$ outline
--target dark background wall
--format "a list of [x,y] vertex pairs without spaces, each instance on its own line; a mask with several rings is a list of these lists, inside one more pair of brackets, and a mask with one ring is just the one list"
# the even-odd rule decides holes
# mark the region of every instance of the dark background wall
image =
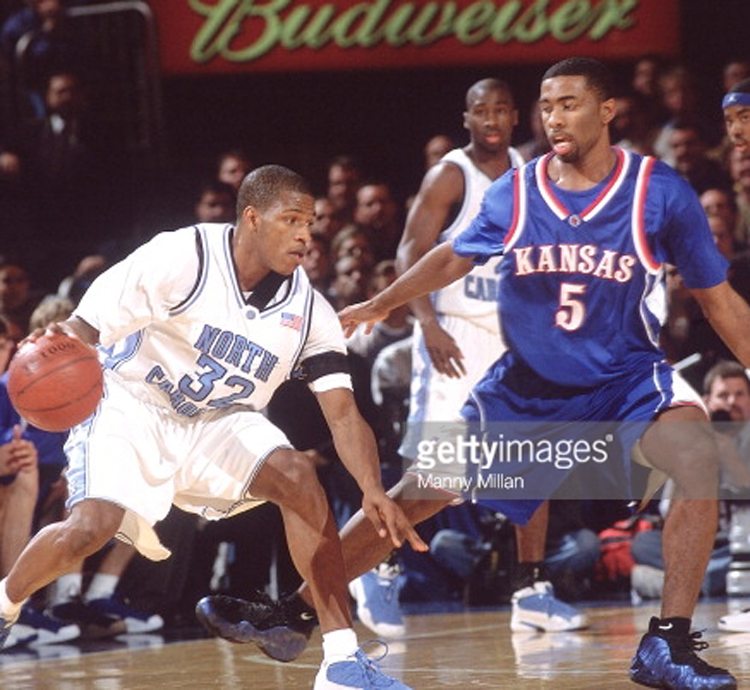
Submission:
[[[291,166],[307,176],[322,192],[327,159],[344,152],[359,156],[372,173],[390,180],[401,197],[413,192],[422,176],[421,152],[425,141],[435,133],[446,132],[464,142],[461,118],[465,91],[475,80],[492,75],[506,79],[514,89],[521,113],[521,123],[515,135],[518,143],[528,136],[527,120],[529,107],[536,94],[546,64],[516,66],[489,64],[468,68],[253,75],[163,79],[164,114],[166,129],[166,159],[169,172],[159,189],[158,221],[166,224],[189,207],[195,180],[211,169],[217,152],[236,145],[246,148],[255,163],[277,162]],[[750,59],[750,0],[682,0],[681,5],[682,60],[694,71],[700,82],[704,107],[720,125],[721,68],[724,63],[737,56]],[[610,63],[622,80],[629,78],[632,63]]]

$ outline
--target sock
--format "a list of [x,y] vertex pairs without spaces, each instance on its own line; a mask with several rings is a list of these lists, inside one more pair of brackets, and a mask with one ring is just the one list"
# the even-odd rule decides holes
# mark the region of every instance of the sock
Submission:
[[688,636],[691,626],[691,619],[680,617],[670,617],[666,618],[652,619],[652,631],[663,636]]
[[6,579],[4,578],[0,583],[0,616],[5,619],[6,623],[14,622],[18,616],[25,601],[17,603],[12,602],[8,597],[6,591]]
[[54,606],[67,603],[80,596],[82,587],[82,574],[79,572],[75,573],[70,573],[60,576],[50,588],[49,605]]
[[353,655],[358,648],[358,642],[356,634],[352,628],[331,631],[322,635],[324,656],[324,661],[332,662],[342,660]]
[[114,593],[120,579],[118,575],[96,573],[92,578],[91,582],[84,596],[84,601],[88,602],[97,599],[110,598]]
[[517,591],[526,587],[532,586],[535,582],[545,580],[546,576],[542,561],[536,562],[518,562],[514,571],[514,576],[513,591]]

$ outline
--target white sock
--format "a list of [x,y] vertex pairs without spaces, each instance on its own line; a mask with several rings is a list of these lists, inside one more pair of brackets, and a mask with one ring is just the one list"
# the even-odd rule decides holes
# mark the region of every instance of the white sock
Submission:
[[339,629],[322,634],[324,656],[324,660],[329,662],[342,660],[353,655],[358,648],[358,642],[356,634],[352,628],[346,629]]
[[96,573],[92,578],[91,582],[84,596],[84,601],[88,602],[97,599],[108,598],[113,595],[120,579],[118,575]]
[[20,603],[13,603],[8,597],[6,591],[6,577],[0,583],[0,615],[7,622],[15,621],[18,616],[25,601],[21,601]]
[[81,594],[82,584],[82,575],[79,571],[78,573],[70,573],[60,576],[53,584],[50,588],[49,603],[50,606],[55,606],[69,602]]

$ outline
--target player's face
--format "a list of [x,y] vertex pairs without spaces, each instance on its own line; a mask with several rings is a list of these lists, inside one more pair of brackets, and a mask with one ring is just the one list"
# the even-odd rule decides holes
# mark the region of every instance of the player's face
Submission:
[[471,140],[475,146],[482,148],[490,152],[504,151],[510,144],[513,129],[518,121],[518,113],[508,92],[502,89],[484,89],[475,92],[464,115],[464,127],[469,131]]
[[608,124],[614,118],[615,106],[614,99],[602,101],[596,91],[588,86],[585,76],[561,76],[547,79],[542,82],[539,104],[543,126],[550,145],[557,158],[566,163],[574,163],[584,159],[591,150],[602,144],[609,146],[607,131]]
[[728,107],[724,109],[724,116],[727,133],[735,149],[743,153],[750,152],[750,106],[742,105],[737,105]]
[[297,192],[286,190],[279,194],[278,201],[264,211],[254,210],[253,221],[257,237],[256,248],[265,267],[282,275],[289,275],[303,262],[311,236],[310,229],[314,220],[314,202],[311,196]]

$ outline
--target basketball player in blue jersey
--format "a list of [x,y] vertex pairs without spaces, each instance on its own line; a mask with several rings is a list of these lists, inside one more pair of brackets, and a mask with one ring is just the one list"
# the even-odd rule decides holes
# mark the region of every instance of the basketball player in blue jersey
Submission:
[[344,565],[337,529],[313,466],[261,412],[277,387],[299,368],[321,405],[339,455],[363,491],[363,507],[378,534],[397,547],[407,538],[418,551],[426,549],[401,510],[382,489],[375,439],[354,404],[341,327],[331,307],[310,285],[301,266],[314,216],[313,198],[304,179],[282,166],[264,166],[248,174],[238,192],[237,224],[201,224],[158,235],[97,278],[82,299],[73,316],[51,328],[108,348],[103,399],[92,417],[71,431],[67,444],[70,517],[39,531],[0,584],[0,643],[4,641],[27,598],[118,536],[155,561],[169,556],[151,527],[166,515],[172,503],[211,519],[225,518],[269,500],[280,506],[294,563],[311,585],[323,632],[324,659],[314,681],[314,690],[366,689],[373,686],[404,690],[407,686],[382,674],[359,648],[351,620]]
[[[530,422],[545,420],[626,421],[645,425],[640,439],[627,439],[622,472],[629,477],[630,450],[637,444],[643,460],[672,478],[677,488],[664,531],[665,580],[660,617],[653,617],[632,661],[630,679],[649,687],[718,689],[737,687],[730,672],[710,665],[695,654],[707,646],[689,627],[717,527],[718,462],[705,411],[697,395],[671,370],[658,346],[665,262],[675,265],[712,324],[745,367],[750,363],[750,308],[726,281],[726,262],[717,251],[696,195],[666,164],[611,147],[608,126],[614,115],[610,74],[603,64],[587,58],[570,58],[551,67],[542,79],[539,107],[552,152],[502,177],[487,190],[481,211],[469,228],[452,242],[436,247],[387,289],[368,302],[345,309],[340,315],[346,333],[361,323],[374,323],[391,309],[463,277],[476,265],[502,253],[499,310],[508,349],[477,385],[462,413],[467,420]],[[525,471],[526,485],[543,487],[549,494],[561,480],[540,462],[504,466],[504,471]],[[523,522],[541,500],[506,501],[508,514]]]

